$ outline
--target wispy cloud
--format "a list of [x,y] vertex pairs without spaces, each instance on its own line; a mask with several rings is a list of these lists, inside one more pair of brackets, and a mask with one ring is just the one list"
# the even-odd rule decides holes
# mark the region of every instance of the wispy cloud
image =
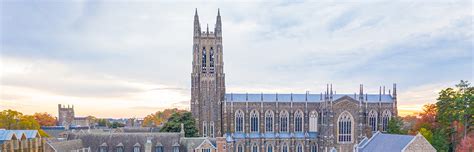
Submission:
[[[3,1],[1,11],[1,84],[0,101],[3,109],[10,107],[30,112],[34,111],[28,104],[55,114],[56,103],[74,104],[84,110],[82,114],[94,114],[100,116],[143,116],[160,107],[187,107],[190,93],[192,27],[194,8],[198,8],[201,24],[213,30],[217,8],[221,8],[223,23],[226,88],[228,92],[303,92],[307,90],[314,92],[323,91],[325,83],[333,83],[338,92],[355,93],[359,83],[364,83],[368,91],[377,92],[378,86],[384,84],[399,83],[400,106],[405,108],[414,107],[433,101],[434,91],[453,84],[460,79],[472,80],[473,58],[472,5],[471,1],[403,1],[338,1],[302,1],[292,2],[286,1],[232,2],[226,1],[210,3],[205,2],[105,1],[75,1],[71,2],[47,1]],[[114,110],[129,111],[118,114]],[[41,107],[39,103],[49,105]]]

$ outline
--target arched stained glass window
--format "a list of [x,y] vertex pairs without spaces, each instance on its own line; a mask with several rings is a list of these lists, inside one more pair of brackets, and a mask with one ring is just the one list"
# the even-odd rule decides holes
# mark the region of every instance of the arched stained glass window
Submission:
[[258,145],[256,144],[255,143],[252,147],[252,152],[258,152]]
[[214,123],[212,120],[210,123],[210,128],[209,133],[210,131],[210,137],[214,138],[215,134],[214,136]]
[[387,131],[388,125],[388,123],[391,118],[391,112],[388,110],[384,110],[382,114],[382,131],[385,131],[383,132]]
[[203,124],[203,137],[207,137],[208,133],[208,128],[206,120],[205,122],[204,120],[202,126]]
[[288,146],[285,142],[282,146],[281,152],[289,152],[288,147]]
[[299,144],[298,144],[295,151],[298,152],[303,152],[303,147],[301,143]]
[[243,132],[244,128],[244,114],[241,110],[237,110],[239,111],[236,111],[235,116],[235,132]]
[[202,57],[201,61],[202,65],[202,70],[205,74],[205,70],[207,65],[206,66],[207,54],[206,49],[204,46],[202,49]]
[[237,148],[237,152],[243,152],[244,150],[243,146],[242,145],[238,145]]
[[371,126],[371,130],[374,132],[377,131],[377,112],[375,110],[371,110],[369,113],[369,125]]
[[259,130],[259,114],[257,110],[253,110],[250,114],[251,130],[251,132],[258,132]]
[[353,124],[353,120],[352,116],[349,112],[345,111],[339,116],[338,121],[338,139],[339,143],[351,143],[352,141]]
[[268,132],[273,132],[274,127],[273,123],[274,115],[273,111],[269,110],[265,113],[265,131]]
[[282,111],[280,114],[280,132],[288,132],[288,123],[289,115],[287,111]]
[[311,146],[311,152],[317,152],[318,150],[318,148],[316,144],[312,145]]
[[317,132],[318,124],[318,112],[314,111],[312,111],[309,116],[309,131],[312,132]]
[[273,146],[274,145],[268,144],[266,148],[267,149],[266,152],[273,152]]
[[296,111],[294,117],[295,132],[303,132],[303,115],[304,115],[302,111]]

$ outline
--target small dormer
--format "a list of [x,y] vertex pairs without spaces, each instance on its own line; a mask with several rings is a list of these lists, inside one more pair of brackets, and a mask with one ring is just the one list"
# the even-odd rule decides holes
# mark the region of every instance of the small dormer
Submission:
[[155,146],[155,152],[164,152],[164,149],[162,144],[160,143],[162,142],[157,142]]
[[124,145],[122,143],[118,143],[120,144],[117,144],[115,150],[116,148],[116,152],[124,152]]
[[138,143],[136,143],[133,147],[133,152],[140,152],[141,145]]
[[172,145],[173,149],[173,152],[179,152],[179,150],[180,144],[177,142],[176,142]]
[[107,152],[108,150],[108,146],[105,142],[103,143],[99,146],[99,152]]

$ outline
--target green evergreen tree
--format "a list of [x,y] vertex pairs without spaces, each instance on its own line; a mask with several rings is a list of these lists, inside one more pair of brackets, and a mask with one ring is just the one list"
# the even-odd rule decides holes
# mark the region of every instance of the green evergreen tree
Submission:
[[433,134],[432,137],[432,141],[431,143],[434,148],[439,152],[448,152],[449,148],[449,143],[447,139],[448,139],[445,132],[441,129],[436,129]]
[[406,134],[407,132],[408,131],[404,130],[401,129],[403,125],[402,119],[399,117],[395,117],[391,119],[388,123],[387,129],[387,133],[392,134]]
[[160,130],[160,132],[180,132],[181,130],[181,123],[183,123],[184,124],[185,134],[186,137],[197,137],[198,133],[198,131],[196,127],[195,126],[195,121],[190,112],[187,112],[183,113],[173,113],[168,120],[163,126]]

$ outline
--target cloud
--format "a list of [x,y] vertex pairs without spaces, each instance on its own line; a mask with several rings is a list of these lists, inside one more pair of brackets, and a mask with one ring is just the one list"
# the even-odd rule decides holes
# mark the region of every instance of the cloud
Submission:
[[[3,65],[0,85],[4,90],[1,97],[2,101],[31,103],[40,97],[57,102],[88,103],[101,102],[105,108],[107,103],[122,104],[112,107],[123,110],[133,107],[188,106],[190,88],[192,28],[194,8],[198,8],[201,26],[213,29],[218,8],[220,8],[223,23],[225,72],[227,92],[302,92],[306,91],[319,92],[323,90],[326,83],[333,83],[338,92],[350,93],[357,92],[358,83],[364,83],[368,91],[377,92],[379,84],[399,83],[401,92],[423,86],[427,89],[440,89],[431,84],[444,84],[462,79],[472,79],[472,10],[470,1],[445,2],[441,1],[368,1],[364,2],[344,1],[337,2],[323,1],[314,2],[306,1],[291,2],[283,1],[232,2],[226,1],[212,3],[204,2],[156,2],[150,1],[128,2],[91,1],[53,2],[6,1],[2,8],[1,61]],[[403,100],[418,99],[415,94],[407,93]],[[112,108],[93,112],[106,116]],[[140,109],[130,110],[133,115],[140,115]],[[16,91],[32,91],[22,95]],[[94,107],[92,103],[81,106]]]

